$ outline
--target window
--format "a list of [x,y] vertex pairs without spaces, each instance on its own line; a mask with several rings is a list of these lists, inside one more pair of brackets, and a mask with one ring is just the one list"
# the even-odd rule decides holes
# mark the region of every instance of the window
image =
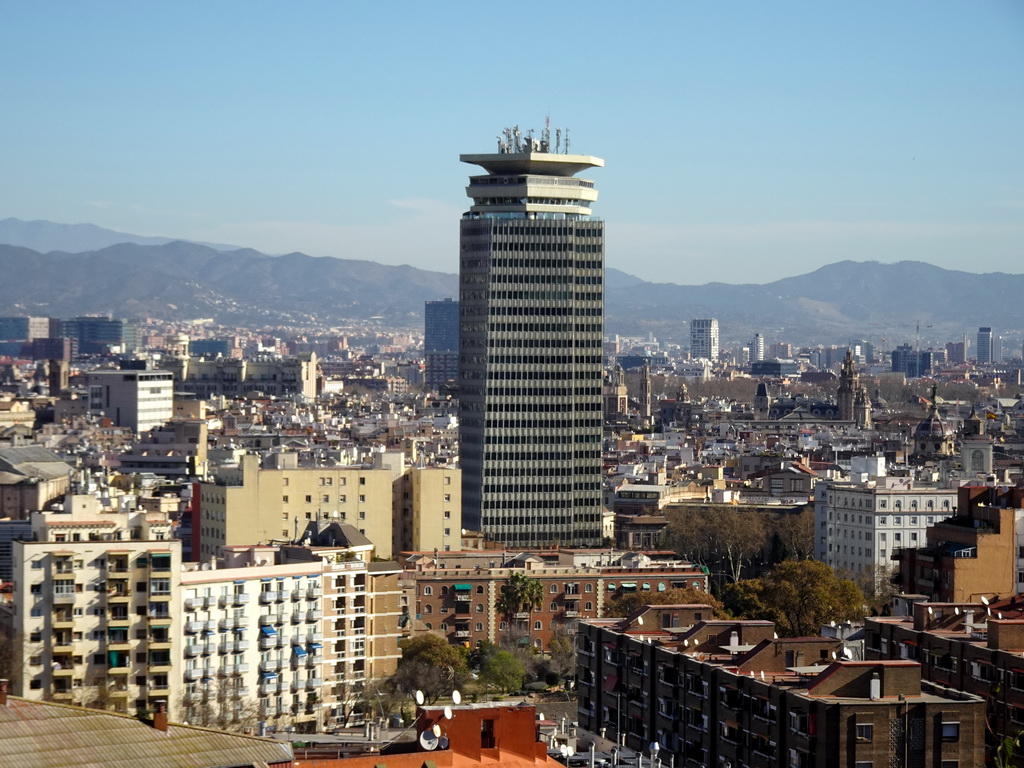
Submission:
[[589,601],[585,603],[585,610],[588,611],[592,611],[593,609],[593,603]]
[[552,583],[550,586],[549,591],[552,594],[556,594],[558,591],[558,587],[556,583]]
[[447,631],[448,627],[447,623],[442,623],[440,626],[440,630],[443,631]]
[[365,495],[361,495],[363,494],[359,495],[358,500],[361,503],[365,503],[366,499]]
[[589,583],[588,582],[585,586],[585,592],[590,593],[594,592],[593,591],[593,584]]
[[287,495],[283,495],[282,498],[282,502],[284,503],[288,503],[289,501],[289,496]]
[[859,742],[873,742],[873,724],[868,724],[856,723],[856,740]]
[[476,593],[479,594],[483,594],[484,592],[484,587],[481,585],[477,585],[476,589]]
[[534,630],[542,630],[542,622],[540,621],[535,621],[534,624]]
[[433,586],[424,586],[423,589],[423,595],[431,595],[433,594],[432,587]]
[[312,496],[310,495],[306,495],[305,498],[305,502],[308,503],[312,503]]
[[482,613],[484,611],[484,607],[483,604],[482,604],[477,603],[475,607],[475,611],[478,613]]
[[959,740],[959,722],[942,722],[941,727],[941,737],[943,742],[954,742]]
[[483,631],[483,623],[479,622],[477,622],[475,626],[476,627],[476,631],[479,632]]
[[426,614],[431,614],[432,612],[432,605],[428,604],[423,607],[424,608],[423,612]]

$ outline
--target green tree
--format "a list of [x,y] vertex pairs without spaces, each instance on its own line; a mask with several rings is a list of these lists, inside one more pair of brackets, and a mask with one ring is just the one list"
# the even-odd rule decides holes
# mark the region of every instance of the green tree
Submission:
[[844,621],[863,617],[865,606],[863,593],[853,581],[841,578],[826,564],[810,560],[790,560],[779,564],[763,578],[744,581],[729,586],[724,593],[726,604],[734,614],[750,619],[761,619],[775,621],[779,635],[788,636],[817,635],[822,625],[835,621]]
[[511,621],[517,613],[527,612],[542,607],[544,596],[543,585],[540,580],[531,578],[524,573],[515,571],[508,578],[502,587],[497,602],[497,609]]
[[487,686],[502,693],[508,693],[522,689],[525,678],[525,670],[521,662],[509,651],[499,649],[490,654],[483,664],[480,673],[480,680]]
[[549,670],[562,679],[571,679],[576,671],[576,661],[575,636],[564,624],[557,627],[553,626],[548,644],[549,658]]
[[392,681],[396,689],[408,695],[417,690],[422,691],[427,701],[433,703],[463,683],[468,675],[466,657],[461,648],[449,644],[444,638],[431,634],[424,634],[401,642],[402,657]]
[[669,589],[663,592],[654,592],[644,591],[619,594],[607,604],[604,613],[604,617],[623,617],[628,616],[646,605],[703,604],[712,606],[713,614],[707,618],[722,618],[726,617],[725,608],[722,602],[709,593],[690,587]]

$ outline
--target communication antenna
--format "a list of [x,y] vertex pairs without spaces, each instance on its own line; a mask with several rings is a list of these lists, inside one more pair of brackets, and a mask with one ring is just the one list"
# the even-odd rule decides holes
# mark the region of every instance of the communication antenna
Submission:
[[565,154],[569,154],[570,142],[570,138],[569,134],[570,132],[567,127],[565,130]]
[[831,657],[833,660],[837,660],[837,653],[834,651],[831,652]]
[[453,703],[457,706],[461,704],[462,698],[460,691],[456,690],[453,690],[452,695],[452,699]]
[[422,690],[416,690],[414,694],[414,699],[418,705],[422,706],[424,704],[425,698]]
[[980,598],[982,603],[987,606],[988,606],[990,602],[988,598],[986,596],[982,595]]
[[452,710],[450,706],[445,706],[443,711],[443,715],[444,719],[448,720],[452,719],[453,713],[452,715]]
[[419,743],[422,748],[428,751],[434,751],[439,745],[439,739],[432,731],[426,730],[421,733],[419,737]]

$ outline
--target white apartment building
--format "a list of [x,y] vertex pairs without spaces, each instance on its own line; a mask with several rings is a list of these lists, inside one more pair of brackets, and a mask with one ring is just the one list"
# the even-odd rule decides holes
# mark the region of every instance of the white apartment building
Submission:
[[321,723],[323,675],[323,596],[322,567],[319,562],[275,564],[277,549],[272,547],[228,547],[219,562],[190,563],[181,577],[183,612],[182,706],[178,716],[194,725],[253,727],[260,720],[281,730],[291,725],[301,732],[313,732]]
[[136,434],[146,431],[170,421],[174,414],[173,398],[174,384],[174,375],[168,371],[119,370],[115,371],[93,371],[88,374],[89,408],[92,414],[109,416],[118,426],[131,428]]
[[36,512],[31,516],[32,540],[12,542],[15,595],[9,618],[16,638],[22,638],[23,676],[14,684],[15,693],[27,698],[101,707],[127,713],[151,708],[158,699],[173,703],[181,695],[177,669],[181,648],[181,628],[177,606],[181,569],[181,543],[171,538],[171,525],[164,513],[141,511],[122,512],[103,509],[95,495],[67,495],[62,512]]
[[956,513],[957,490],[921,483],[907,477],[882,477],[870,480],[840,481],[831,480],[819,481],[815,488],[815,557],[831,567],[858,575],[874,574],[877,580],[886,579],[893,568],[890,558],[894,549],[920,547],[926,545],[926,528]]

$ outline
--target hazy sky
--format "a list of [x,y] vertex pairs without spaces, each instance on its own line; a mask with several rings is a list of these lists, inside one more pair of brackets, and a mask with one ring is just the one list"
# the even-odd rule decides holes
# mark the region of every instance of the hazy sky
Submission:
[[608,222],[607,264],[645,278],[679,283],[764,282],[840,260],[916,260],[977,272],[1024,272],[1024,7],[1020,0],[919,2],[559,2],[555,3],[383,2],[58,2],[10,0],[0,5],[0,217],[93,223],[122,231],[240,244],[273,253],[295,251],[457,272],[457,231],[470,167],[457,161],[460,153],[494,151],[497,133],[506,125],[570,127],[573,151],[604,157],[607,167],[590,172],[601,193],[594,211]]

